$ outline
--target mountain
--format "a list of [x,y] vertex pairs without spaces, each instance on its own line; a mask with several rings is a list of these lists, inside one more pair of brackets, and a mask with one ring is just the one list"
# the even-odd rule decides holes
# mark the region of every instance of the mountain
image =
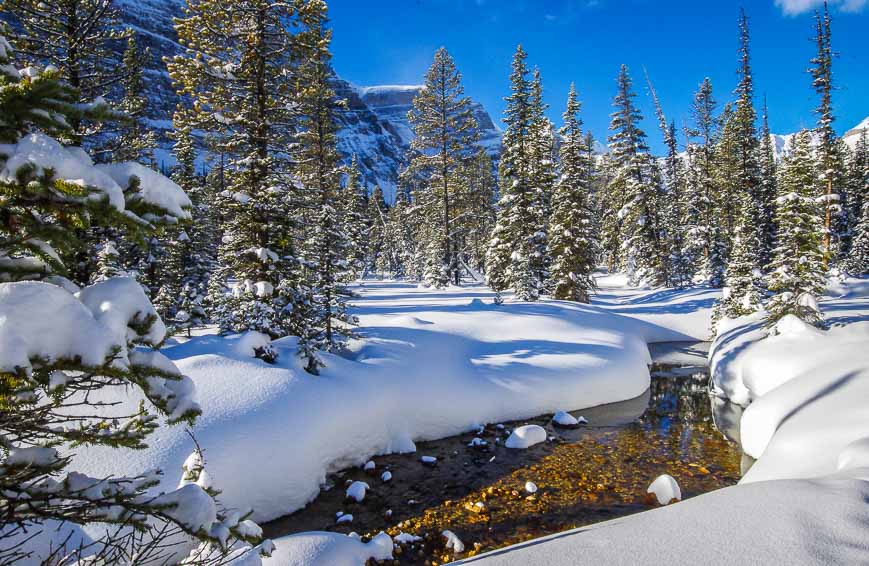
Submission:
[[[790,155],[790,145],[795,133],[788,134],[770,134],[773,144],[773,151],[777,162],[780,161]],[[854,127],[848,130],[842,137],[846,145],[852,150],[855,148],[861,133],[864,129],[869,129],[869,116]],[[812,133],[812,146],[817,145],[818,141],[817,135]]]

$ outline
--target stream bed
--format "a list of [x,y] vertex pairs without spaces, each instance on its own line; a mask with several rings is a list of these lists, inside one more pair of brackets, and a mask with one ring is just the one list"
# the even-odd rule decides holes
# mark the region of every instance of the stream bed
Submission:
[[[374,457],[375,469],[351,468],[331,474],[317,499],[301,510],[263,525],[266,535],[273,538],[297,532],[319,530],[361,534],[364,540],[382,530],[393,536],[402,532],[421,537],[416,541],[395,546],[395,564],[440,564],[549,534],[650,509],[658,504],[645,491],[658,474],[669,473],[680,485],[683,499],[735,484],[747,464],[739,448],[736,409],[709,396],[704,343],[668,343],[650,345],[653,358],[651,387],[641,397],[571,413],[583,417],[589,422],[571,430],[554,426],[549,415],[519,421],[490,424],[478,431],[433,441],[417,443],[417,453]],[[524,424],[537,424],[546,428],[550,440],[522,451],[503,447],[510,430]],[[371,488],[361,503],[345,499],[345,487],[354,481],[365,481]],[[450,530],[464,542],[464,551],[457,554],[446,548],[442,530]],[[352,522],[336,523],[337,513],[352,514]],[[436,464],[421,462],[423,455],[437,458]],[[525,489],[528,481],[538,487],[534,494]],[[380,480],[386,470],[392,475],[388,482]]]

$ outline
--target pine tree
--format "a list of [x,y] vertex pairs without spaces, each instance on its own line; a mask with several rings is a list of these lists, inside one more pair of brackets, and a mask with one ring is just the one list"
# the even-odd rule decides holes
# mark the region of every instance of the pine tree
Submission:
[[791,155],[784,163],[780,183],[780,192],[777,202],[777,245],[768,288],[775,294],[767,303],[768,324],[773,325],[785,315],[792,314],[810,324],[818,326],[822,324],[822,315],[816,303],[826,285],[824,258],[824,224],[822,208],[817,197],[822,191],[817,174],[818,166],[823,167],[822,161],[816,161],[812,154],[811,133],[805,130],[794,135]]
[[840,148],[833,125],[835,119],[832,107],[832,91],[833,87],[832,62],[834,55],[831,44],[831,17],[825,3],[823,13],[815,12],[815,35],[813,39],[817,50],[816,56],[811,60],[812,66],[809,70],[812,80],[812,86],[819,98],[818,106],[814,109],[817,116],[816,132],[819,139],[817,150],[819,158],[821,178],[825,186],[823,198],[824,228],[824,250],[827,261],[836,261],[841,253],[847,252],[847,242],[841,242],[842,237],[847,237],[847,196],[844,190],[842,171],[844,170]]
[[[148,544],[150,538],[164,553],[170,537],[181,533],[230,548],[241,539],[253,542],[252,531],[239,528],[239,517],[222,511],[198,485],[156,496],[148,491],[159,483],[159,471],[146,471],[127,477],[91,477],[74,469],[73,460],[64,452],[71,446],[137,449],[145,446],[149,436],[163,425],[192,424],[201,411],[193,398],[194,384],[156,350],[164,336],[161,322],[139,286],[129,278],[111,278],[71,294],[63,252],[82,246],[77,235],[92,222],[121,228],[128,221],[148,229],[189,218],[183,193],[150,170],[123,167],[109,170],[116,185],[107,183],[84,152],[62,146],[52,135],[68,136],[73,117],[83,120],[95,117],[76,103],[79,94],[58,80],[58,70],[17,72],[8,40],[0,36],[0,140],[5,145],[0,164],[8,173],[0,183],[3,215],[0,224],[0,313],[2,387],[0,391],[0,435],[4,460],[0,470],[4,542],[27,540],[50,524],[113,525],[84,552],[65,541],[49,556],[29,556],[27,545],[2,545],[0,563],[40,560],[115,564],[129,561],[164,562]],[[75,169],[56,167],[60,159],[76,159]],[[112,305],[112,324],[105,324],[105,305]],[[186,506],[183,513],[174,512],[182,499]]]
[[718,187],[716,180],[718,120],[715,114],[716,106],[710,79],[706,78],[699,86],[694,96],[692,111],[693,124],[686,134],[689,139],[688,152],[688,169],[686,173],[685,205],[686,227],[686,254],[693,260],[696,280],[716,286],[722,286],[727,249],[718,211]]
[[122,58],[123,76],[121,83],[123,90],[123,96],[116,108],[125,113],[126,117],[118,122],[120,128],[116,136],[107,144],[113,160],[118,161],[136,161],[155,169],[154,150],[157,145],[156,135],[142,122],[146,115],[148,103],[143,73],[149,54],[147,50],[140,50],[134,36],[130,36],[127,41],[127,46]]
[[452,58],[444,47],[435,52],[433,63],[426,74],[425,85],[414,98],[408,117],[415,134],[411,147],[415,152],[409,166],[425,179],[425,190],[432,193],[426,200],[428,205],[421,209],[429,217],[425,220],[432,225],[432,236],[438,240],[427,244],[429,271],[428,283],[440,288],[450,281],[459,285],[460,272],[458,255],[457,228],[455,224],[459,169],[475,154],[474,146],[478,138],[477,124],[471,112],[470,99],[464,95],[461,77]]
[[682,288],[689,284],[693,275],[693,267],[685,242],[685,204],[683,200],[685,192],[685,174],[683,162],[678,150],[678,141],[674,122],[668,123],[661,104],[650,78],[646,73],[648,88],[654,104],[659,125],[667,152],[664,162],[664,177],[666,189],[660,196],[662,227],[662,239],[669,251],[668,266],[669,279],[666,284]]
[[[311,47],[303,42],[311,21],[317,24],[319,2],[294,5],[263,0],[246,0],[230,3],[212,0],[189,3],[182,18],[175,19],[178,38],[187,51],[166,62],[180,95],[191,98],[194,104],[178,113],[179,125],[208,132],[212,151],[227,161],[222,170],[227,187],[219,196],[223,237],[219,252],[221,266],[210,285],[213,314],[222,332],[261,331],[274,338],[290,334],[308,335],[305,305],[307,300],[297,254],[296,225],[299,215],[302,186],[293,177],[286,149],[293,146],[299,108],[294,97],[299,64]],[[228,294],[220,287],[235,281]]]
[[735,205],[737,212],[735,233],[733,236],[731,253],[725,272],[726,286],[721,300],[712,318],[717,319],[722,315],[732,318],[748,315],[758,311],[761,305],[762,295],[761,291],[762,275],[758,267],[757,253],[760,248],[757,231],[753,223],[757,217],[756,202],[746,193],[741,193]]
[[496,190],[496,182],[493,172],[492,160],[484,149],[480,148],[474,157],[465,164],[460,173],[461,196],[459,207],[460,230],[456,237],[459,244],[459,260],[467,267],[477,273],[485,273],[485,257],[495,220],[494,197]]
[[595,284],[592,275],[595,265],[596,245],[589,199],[590,180],[588,174],[586,151],[579,114],[580,106],[574,85],[571,84],[563,120],[564,124],[559,132],[561,136],[560,158],[561,174],[556,185],[549,224],[548,254],[551,258],[552,293],[554,298],[588,303]]
[[313,291],[312,302],[313,320],[309,322],[310,334],[301,337],[301,347],[309,350],[304,352],[308,372],[315,373],[323,363],[310,348],[332,351],[338,351],[343,345],[341,338],[352,335],[348,328],[356,323],[356,318],[347,312],[347,299],[353,295],[345,285],[353,276],[347,260],[351,242],[345,231],[339,207],[340,171],[337,143],[337,128],[335,115],[340,105],[330,85],[334,79],[330,61],[329,44],[331,40],[331,31],[325,28],[327,20],[325,1],[313,0],[309,3],[311,31],[305,43],[317,46],[300,68],[297,98],[302,115],[296,159],[299,164],[299,176],[312,199],[313,214],[305,249],[310,286]]
[[[776,218],[777,177],[775,158],[768,121],[768,112],[765,97],[764,99],[760,147],[760,201],[764,218]],[[763,254],[759,258],[760,265],[765,268],[770,265],[773,259],[772,253],[775,247],[776,226],[774,221],[765,224],[760,233]]]
[[612,103],[616,110],[611,115],[610,131],[611,165],[614,173],[606,192],[620,196],[610,202],[624,202],[622,208],[606,210],[606,215],[615,215],[616,221],[610,220],[609,225],[618,228],[618,237],[614,240],[622,242],[620,268],[626,269],[634,283],[647,283],[653,285],[665,285],[670,280],[668,259],[669,251],[662,236],[661,223],[661,204],[662,182],[659,171],[646,143],[646,135],[638,126],[643,117],[632,101],[636,96],[632,89],[632,82],[626,66],[622,64],[617,81],[618,92]]
[[547,232],[551,210],[551,205],[557,174],[557,154],[554,127],[545,114],[548,108],[543,99],[543,85],[539,69],[535,68],[532,77],[530,97],[531,120],[529,134],[530,146],[530,159],[528,167],[528,178],[533,195],[533,206],[530,212],[533,224],[527,228],[531,252],[530,267],[541,290],[547,286],[550,259],[547,255]]
[[534,117],[531,101],[531,82],[528,78],[527,55],[520,45],[513,57],[510,79],[512,93],[505,99],[507,103],[504,118],[506,128],[503,138],[503,151],[499,167],[499,186],[501,198],[498,203],[497,217],[486,259],[488,284],[496,291],[512,289],[520,300],[536,300],[539,296],[541,284],[535,272],[532,257],[534,253],[536,196],[529,174],[532,151],[531,137],[532,121]]
[[[80,103],[89,103],[113,90],[125,76],[122,63],[112,45],[131,37],[133,32],[122,27],[120,13],[113,0],[3,0],[2,7],[21,28],[22,33],[13,39],[16,48],[29,64],[50,65],[58,69],[59,77],[74,89]],[[93,137],[105,123],[99,119],[87,119],[83,116],[70,116],[71,132],[64,133],[64,139],[79,145]]]
[[847,266],[850,273],[857,275],[869,275],[869,135],[866,128],[862,130],[850,164],[850,188],[851,202],[855,209],[854,216],[857,220],[853,230],[853,241],[849,253]]
[[749,201],[742,212],[751,214],[743,219],[756,234],[751,240],[759,246],[753,254],[756,268],[763,268],[762,260],[771,256],[770,242],[767,236],[772,230],[773,218],[765,210],[761,180],[759,145],[756,126],[756,112],[754,108],[754,84],[750,58],[750,40],[748,18],[742,9],[739,22],[740,46],[739,52],[740,60],[739,73],[740,81],[734,93],[737,97],[732,118],[732,133],[735,138],[733,146],[734,151],[736,192],[747,194]]
[[347,261],[353,279],[359,278],[364,272],[369,228],[371,223],[368,217],[368,197],[367,192],[361,181],[356,155],[354,154],[347,172],[347,180],[344,188],[341,193],[343,229],[348,239]]
[[381,257],[384,245],[385,232],[388,209],[381,186],[377,185],[373,190],[368,199],[367,217],[368,217],[370,224],[368,231],[367,252],[366,251],[367,261],[370,269],[375,272],[382,263]]

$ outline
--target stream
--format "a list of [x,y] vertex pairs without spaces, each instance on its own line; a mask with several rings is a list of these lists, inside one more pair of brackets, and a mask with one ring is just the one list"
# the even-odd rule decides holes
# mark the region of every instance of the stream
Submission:
[[[653,361],[651,387],[635,399],[572,412],[575,417],[584,416],[588,423],[572,429],[553,427],[550,414],[527,420],[486,425],[485,429],[434,441],[417,443],[417,453],[374,457],[375,469],[350,468],[329,475],[320,496],[307,507],[263,525],[266,536],[273,538],[302,531],[323,530],[347,533],[357,532],[365,539],[383,530],[394,536],[402,532],[422,537],[416,542],[395,546],[395,564],[440,564],[549,534],[646,510],[658,505],[645,491],[658,474],[668,473],[678,481],[684,499],[735,484],[750,463],[738,447],[739,408],[708,394],[707,343],[679,343],[650,344]],[[547,429],[551,440],[522,451],[502,447],[511,429],[524,424],[538,424]],[[362,503],[345,500],[345,486],[358,479],[372,486]],[[442,530],[451,529],[465,544],[464,553],[454,554],[445,548]],[[337,512],[352,514],[352,522],[336,524]],[[421,456],[437,457],[436,465],[421,463]],[[538,486],[534,494],[526,491],[526,481]],[[380,481],[384,470],[393,474],[389,482]]]

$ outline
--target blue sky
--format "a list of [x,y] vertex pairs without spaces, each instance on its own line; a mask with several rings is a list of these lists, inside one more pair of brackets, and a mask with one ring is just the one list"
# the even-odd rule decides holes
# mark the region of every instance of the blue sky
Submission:
[[[617,69],[623,62],[631,68],[653,148],[661,147],[643,77],[643,66],[647,69],[669,117],[681,124],[688,116],[692,94],[703,77],[711,77],[719,102],[730,99],[736,83],[737,19],[740,3],[720,0],[376,0],[331,0],[334,64],[339,75],[357,85],[420,83],[437,47],[444,46],[451,52],[463,77],[467,94],[482,102],[496,120],[500,120],[509,83],[510,60],[517,44],[521,42],[529,55],[529,64],[540,67],[552,119],[559,123],[570,81],[576,82],[583,104],[583,119],[598,139],[606,136]],[[766,93],[773,132],[787,133],[812,124],[815,99],[806,70],[812,53],[812,12],[819,0],[753,0],[742,3],[751,19],[753,64],[758,100]],[[834,98],[838,129],[844,132],[869,114],[869,7],[866,0],[837,0],[833,6],[833,43],[840,56],[833,65],[838,88]]]

